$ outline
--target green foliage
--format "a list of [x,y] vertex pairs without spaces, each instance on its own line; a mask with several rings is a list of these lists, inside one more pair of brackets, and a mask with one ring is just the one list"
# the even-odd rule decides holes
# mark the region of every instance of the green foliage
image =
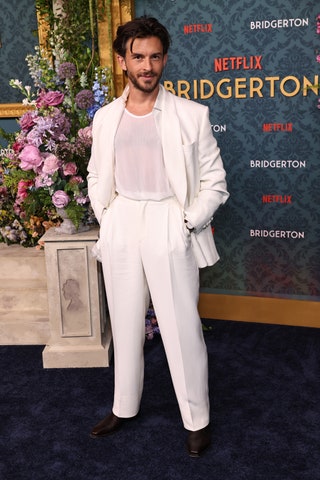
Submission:
[[86,72],[90,83],[94,79],[94,66],[99,64],[98,35],[98,20],[106,18],[110,19],[110,10],[111,0],[60,0],[58,8],[53,9],[53,4],[52,0],[36,0],[36,8],[38,12],[46,21],[50,25],[50,30],[47,47],[47,51],[55,51],[56,56],[63,55],[63,60],[71,62],[77,66],[78,72]]
[[[3,128],[0,127],[0,137],[3,137],[9,144],[13,142],[14,141],[15,135],[14,133],[10,133],[6,132]],[[1,149],[1,144],[0,147]]]
[[71,201],[65,208],[65,210],[69,218],[74,224],[77,229],[79,228],[83,219],[84,215],[86,211],[85,207],[76,203],[75,201]]
[[41,216],[45,218],[48,216],[48,211],[53,210],[52,201],[51,197],[48,191],[41,189],[33,190],[24,201],[24,208],[27,218],[34,216]]

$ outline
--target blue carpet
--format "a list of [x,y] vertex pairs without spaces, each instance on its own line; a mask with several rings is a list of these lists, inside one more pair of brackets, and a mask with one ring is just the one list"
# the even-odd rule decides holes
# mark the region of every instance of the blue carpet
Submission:
[[1,370],[0,479],[5,480],[196,480],[320,480],[320,330],[305,328],[207,320],[204,324],[211,327],[205,333],[209,356],[213,441],[212,446],[201,459],[189,459],[184,447],[185,435],[181,422],[160,337],[146,342],[145,351],[146,366],[145,385],[140,416],[114,436],[101,439],[90,439],[89,434],[91,427],[109,411],[112,405],[113,383],[113,368],[43,370],[42,365],[42,346],[0,346]]

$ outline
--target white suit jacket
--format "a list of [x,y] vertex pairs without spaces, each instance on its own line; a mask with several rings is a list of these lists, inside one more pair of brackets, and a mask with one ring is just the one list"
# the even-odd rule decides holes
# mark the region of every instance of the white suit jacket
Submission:
[[[215,212],[221,204],[225,203],[229,195],[226,189],[225,172],[217,143],[212,134],[208,107],[192,101],[178,97],[167,91],[160,85],[159,93],[153,109],[157,127],[162,143],[164,163],[171,187],[179,202],[187,220],[195,229],[191,236],[192,245],[196,259],[200,268],[214,264],[219,258],[215,245],[211,229],[211,221]],[[93,210],[99,223],[103,212],[110,204],[116,195],[114,179],[114,141],[117,129],[124,110],[129,91],[128,85],[123,92],[122,96],[102,108],[96,113],[93,123],[93,139],[92,152],[88,167],[88,192]]]

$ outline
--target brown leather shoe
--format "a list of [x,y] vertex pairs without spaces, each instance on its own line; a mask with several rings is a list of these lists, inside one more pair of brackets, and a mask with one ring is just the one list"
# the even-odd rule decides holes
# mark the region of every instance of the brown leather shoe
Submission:
[[195,431],[190,431],[188,435],[187,442],[187,446],[188,452],[190,457],[199,457],[202,452],[210,445],[211,441],[211,433],[210,424],[205,427],[199,430]]
[[132,418],[121,418],[117,416],[112,412],[99,422],[92,430],[90,434],[91,438],[97,438],[102,437],[113,434],[117,431],[122,427],[124,423]]

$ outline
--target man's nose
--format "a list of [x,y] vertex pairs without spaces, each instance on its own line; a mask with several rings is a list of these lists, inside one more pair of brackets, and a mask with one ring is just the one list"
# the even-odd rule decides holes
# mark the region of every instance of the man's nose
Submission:
[[144,60],[144,68],[147,70],[151,70],[152,68],[152,63],[150,58],[146,57]]

